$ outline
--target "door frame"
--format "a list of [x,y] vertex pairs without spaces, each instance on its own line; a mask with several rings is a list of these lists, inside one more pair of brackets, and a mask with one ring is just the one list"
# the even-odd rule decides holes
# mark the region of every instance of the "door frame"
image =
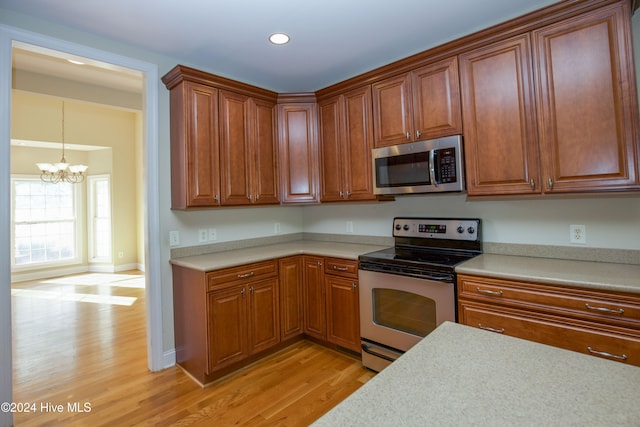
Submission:
[[[0,370],[0,402],[12,402],[12,360],[10,239],[10,147],[12,48],[14,42],[21,42],[75,55],[140,71],[144,76],[143,129],[144,181],[146,207],[144,232],[145,246],[145,273],[147,348],[148,367],[152,372],[165,368],[163,361],[160,230],[158,168],[158,65],[40,34],[0,24],[0,101]],[[13,420],[11,414],[0,411],[0,426],[10,426]]]

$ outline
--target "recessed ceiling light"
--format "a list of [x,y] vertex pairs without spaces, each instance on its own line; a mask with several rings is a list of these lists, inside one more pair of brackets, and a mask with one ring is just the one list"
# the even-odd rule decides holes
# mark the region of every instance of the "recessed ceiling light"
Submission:
[[85,63],[80,61],[71,59],[67,59],[67,61],[73,64],[80,65],[84,65]]
[[287,34],[281,33],[275,33],[269,36],[269,41],[274,44],[280,45],[285,44],[289,42],[290,38]]

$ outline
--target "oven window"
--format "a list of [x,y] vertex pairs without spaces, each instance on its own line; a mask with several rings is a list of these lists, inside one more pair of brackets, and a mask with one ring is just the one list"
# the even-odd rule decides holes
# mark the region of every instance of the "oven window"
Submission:
[[373,288],[373,320],[375,324],[401,331],[422,337],[426,336],[436,328],[436,304],[434,300],[429,298],[405,291],[381,288]]
[[376,177],[376,184],[378,188],[390,187],[424,185],[430,185],[428,152],[415,153],[375,159]]

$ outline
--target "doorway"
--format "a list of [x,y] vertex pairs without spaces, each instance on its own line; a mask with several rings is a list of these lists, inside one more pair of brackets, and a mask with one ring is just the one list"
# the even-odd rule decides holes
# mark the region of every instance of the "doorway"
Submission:
[[[153,371],[163,369],[161,293],[158,182],[158,144],[157,125],[158,69],[157,65],[30,32],[6,26],[0,24],[0,90],[0,241],[10,242],[10,131],[12,72],[11,68],[12,60],[11,52],[14,45],[24,43],[139,71],[143,74],[144,82],[143,122],[142,126],[144,159],[144,200],[146,211],[144,216],[145,284],[146,316],[147,366]],[[5,242],[0,249],[0,401],[12,402],[12,355],[10,277],[10,246]],[[0,414],[0,425],[11,424],[10,414]]]

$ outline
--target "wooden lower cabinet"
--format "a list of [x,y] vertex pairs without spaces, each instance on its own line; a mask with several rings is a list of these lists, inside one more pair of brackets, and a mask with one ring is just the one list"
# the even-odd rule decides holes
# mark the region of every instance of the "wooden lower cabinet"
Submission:
[[177,363],[202,385],[206,384],[294,341],[306,336],[321,343],[336,345],[359,353],[359,303],[357,285],[357,261],[302,255],[297,255],[208,272],[173,265],[174,325]]
[[358,292],[357,279],[352,278],[327,275],[325,279],[326,291],[327,319],[327,340],[330,342],[353,351],[360,352],[360,336],[359,297]]
[[304,310],[304,331],[306,335],[321,340],[326,340],[326,306],[324,280],[324,269],[323,265],[324,261],[323,257],[307,256],[303,256],[304,282],[303,304]]
[[497,333],[516,337],[633,365],[640,366],[640,297],[621,293],[506,280],[473,276],[458,275],[458,311],[460,323]]
[[280,299],[281,339],[285,340],[300,335],[304,333],[303,288],[303,263],[302,257],[298,256],[279,259]]

